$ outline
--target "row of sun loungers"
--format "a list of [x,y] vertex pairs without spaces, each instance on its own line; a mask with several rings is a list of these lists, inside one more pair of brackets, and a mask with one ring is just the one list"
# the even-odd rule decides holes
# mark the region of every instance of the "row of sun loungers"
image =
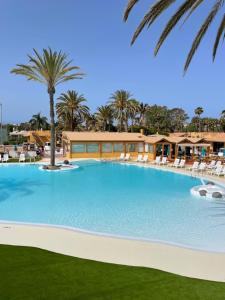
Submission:
[[[147,155],[143,155],[139,154],[136,160],[136,162],[141,162],[145,163],[143,162],[148,162],[148,155],[146,154]],[[129,161],[131,157],[130,158],[130,153],[126,153],[125,155],[125,153],[121,153],[120,157],[119,158],[120,161]]]
[[221,161],[216,161],[214,160],[209,163],[211,164],[208,164],[204,162],[194,162],[192,166],[186,167],[185,166],[185,160],[181,159],[176,159],[172,165],[171,165],[172,167],[185,168],[185,169],[193,172],[202,173],[202,174],[205,173],[211,175],[225,176],[225,166],[224,164],[223,166]]
[[[175,161],[171,164],[169,164],[167,157],[165,157],[157,156],[153,163],[154,164],[159,166],[168,165],[169,167],[178,168],[184,168],[184,169],[192,172],[201,173],[205,173],[210,175],[225,176],[225,165],[222,165],[222,162],[220,161],[213,160],[208,164],[204,162],[198,163],[200,162],[194,162],[192,166],[186,166],[186,162],[185,159],[175,159]],[[143,155],[139,154],[136,160],[136,162],[138,162],[147,163],[149,159],[147,154]],[[129,161],[130,159],[130,154],[121,153],[121,155],[119,159],[121,161]]]
[[18,159],[19,162],[25,162],[27,157],[28,158],[29,158],[31,162],[32,158],[34,161],[37,155],[35,151],[30,151],[26,153],[22,153],[18,154],[18,153],[14,151],[13,153],[11,152],[12,153],[8,152],[10,153],[4,153],[2,157],[1,158],[1,162],[3,163],[7,163],[9,161],[10,157],[14,159]]

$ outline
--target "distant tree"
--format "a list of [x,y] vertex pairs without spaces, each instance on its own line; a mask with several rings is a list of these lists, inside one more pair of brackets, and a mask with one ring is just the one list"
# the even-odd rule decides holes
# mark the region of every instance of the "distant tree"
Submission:
[[6,125],[7,131],[8,133],[13,132],[16,126],[13,124],[9,123],[7,124]]
[[20,122],[22,123],[18,124],[17,129],[19,131],[24,131],[22,130],[27,131],[31,130],[31,124],[28,122]]
[[112,127],[113,123],[113,111],[110,105],[103,105],[99,107],[98,106],[96,114],[95,112],[95,115],[98,125],[100,129],[100,130],[105,131],[110,131]]
[[174,108],[170,110],[169,111],[170,126],[170,130],[173,132],[179,131],[183,131],[184,129],[185,124],[188,119],[189,118],[187,114],[183,109],[179,108]]
[[59,120],[61,120],[66,127],[69,125],[69,129],[72,131],[81,123],[84,121],[85,117],[89,114],[89,110],[88,106],[84,104],[86,100],[83,95],[79,95],[76,91],[72,90],[68,90],[67,93],[62,93],[58,99],[59,102],[56,105],[56,110]]
[[29,80],[36,81],[43,84],[47,87],[47,91],[49,96],[50,112],[51,138],[51,161],[50,163],[53,168],[55,165],[55,122],[54,101],[54,97],[56,90],[56,86],[67,81],[75,79],[81,79],[84,74],[76,72],[70,73],[80,68],[76,66],[71,66],[71,62],[68,58],[67,55],[61,52],[54,51],[50,48],[48,49],[43,49],[42,55],[40,54],[34,49],[34,56],[28,55],[29,61],[27,65],[22,64],[18,64],[16,68],[12,69],[11,73],[24,76]]
[[85,118],[85,130],[90,131],[94,130],[95,131],[100,130],[98,122],[95,114],[93,114],[89,113]]
[[144,126],[142,127],[146,126],[146,115],[150,108],[149,104],[141,102],[142,103],[139,103],[138,111],[139,113],[139,126]]
[[37,113],[37,114],[32,116],[31,120],[29,121],[31,130],[42,130],[40,129],[47,130],[49,128],[49,124],[47,118],[48,117],[42,116],[41,117],[41,113]]
[[167,107],[166,106],[162,106],[154,105],[152,106],[151,106],[146,114],[146,126],[151,134],[159,133],[160,134],[168,134],[170,131],[171,126],[170,124],[169,111]]
[[123,90],[118,90],[112,94],[110,99],[109,104],[111,107],[113,111],[114,118],[118,121],[118,130],[121,131],[125,130],[127,133],[128,129],[128,114],[130,107],[131,103],[132,102],[128,101],[132,99],[132,94],[131,96],[130,92]]
[[203,131],[213,131],[211,132],[217,131],[215,132],[220,131],[220,124],[219,120],[215,118],[211,118],[207,117],[208,118],[202,118],[201,121],[203,127]]
[[225,119],[225,110],[222,110],[221,114],[221,118],[224,119]]
[[225,131],[225,111],[224,109],[221,113],[220,122],[221,129],[224,133]]
[[198,131],[200,132],[201,130],[201,115],[202,115],[204,111],[202,107],[197,107],[194,112],[196,113],[194,114],[198,117],[199,125]]
[[128,123],[130,120],[130,128],[131,132],[133,132],[133,128],[138,119],[139,109],[139,103],[138,101],[134,99],[131,99],[127,102],[129,102],[128,107]]

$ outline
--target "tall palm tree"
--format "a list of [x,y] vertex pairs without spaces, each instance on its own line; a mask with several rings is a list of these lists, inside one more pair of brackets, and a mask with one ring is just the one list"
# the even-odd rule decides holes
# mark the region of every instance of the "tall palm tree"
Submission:
[[47,117],[43,116],[41,116],[41,113],[36,113],[38,114],[33,115],[30,121],[29,122],[31,126],[31,128],[36,129],[34,130],[47,129],[49,125],[48,122]]
[[56,104],[56,110],[58,117],[64,119],[64,123],[69,123],[70,130],[73,131],[80,121],[84,120],[85,116],[89,114],[89,110],[88,106],[84,105],[83,103],[87,101],[84,97],[83,95],[79,95],[76,91],[72,90],[68,90],[67,93],[62,93],[58,99],[59,101],[61,101]]
[[107,131],[106,130],[110,131],[111,128],[113,123],[113,111],[110,105],[101,105],[101,106],[97,108],[97,112],[95,114],[98,124],[99,122],[100,127],[103,131]]
[[[179,7],[178,8],[169,20],[164,29],[156,45],[154,53],[156,55],[164,42],[170,33],[176,26],[183,17],[184,22],[202,5],[210,1],[204,0],[183,0],[183,3],[179,0],[155,0],[155,2],[150,8],[147,12],[139,25],[136,30],[133,36],[131,44],[133,44],[144,28],[148,28],[153,25],[156,20],[174,4],[179,3]],[[197,33],[195,37],[190,50],[188,54],[184,68],[184,72],[187,70],[194,55],[207,31],[224,4],[225,0],[214,0],[211,8],[207,16],[204,20]],[[223,14],[219,24],[213,48],[213,59],[215,59],[217,49],[221,39],[224,39],[225,27],[225,14]],[[124,14],[124,18],[125,22],[128,19],[129,15],[133,8],[141,0],[129,0]]]
[[128,129],[128,112],[130,105],[129,99],[130,100],[132,99],[131,96],[130,92],[123,90],[118,90],[112,94],[109,103],[113,111],[113,113],[116,120],[117,118],[119,125],[119,131],[125,130],[127,133]]
[[202,107],[197,107],[194,112],[196,113],[194,114],[198,117],[199,125],[199,133],[201,130],[201,116],[204,111]]
[[52,169],[56,168],[55,167],[55,128],[54,95],[56,91],[56,86],[67,81],[75,79],[80,79],[83,77],[83,73],[74,72],[72,71],[80,69],[76,66],[71,66],[71,62],[65,53],[54,51],[50,48],[46,49],[43,49],[43,53],[39,54],[34,48],[34,56],[28,55],[29,60],[27,65],[22,64],[18,64],[16,68],[12,69],[11,73],[25,76],[29,80],[36,81],[43,84],[47,87],[47,91],[49,96],[50,106],[50,115],[51,137],[51,159],[50,164]]

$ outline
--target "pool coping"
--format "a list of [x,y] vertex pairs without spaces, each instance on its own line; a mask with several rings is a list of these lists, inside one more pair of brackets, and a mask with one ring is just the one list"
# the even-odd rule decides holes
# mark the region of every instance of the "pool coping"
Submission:
[[[198,249],[163,241],[158,241],[119,236],[101,233],[97,233],[89,231],[66,226],[46,224],[39,224],[5,221],[0,221],[0,244],[27,246],[36,247],[63,254],[93,260],[124,265],[149,267],[177,274],[184,276],[208,280],[225,282],[225,252],[217,252]],[[157,167],[153,165],[145,165],[145,167],[152,167],[161,170],[173,172],[175,170],[162,167]],[[176,170],[176,172],[185,175],[192,176],[183,170]],[[216,179],[206,176],[198,178],[203,178],[217,182]],[[221,180],[217,183],[221,184]],[[41,164],[39,162],[34,164]],[[138,165],[133,163],[131,165]]]

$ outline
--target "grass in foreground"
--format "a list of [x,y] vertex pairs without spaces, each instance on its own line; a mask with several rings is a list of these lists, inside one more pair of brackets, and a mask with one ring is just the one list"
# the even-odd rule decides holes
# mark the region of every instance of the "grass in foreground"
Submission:
[[0,299],[5,300],[28,300],[45,299],[52,300],[71,299],[87,300],[92,299],[99,300],[106,299],[115,300],[132,299],[136,300],[151,299],[160,299],[197,300],[201,299],[208,300],[214,300],[225,299],[225,284],[187,278],[152,269],[122,266],[102,263],[86,260],[65,256],[34,248],[0,245]]

